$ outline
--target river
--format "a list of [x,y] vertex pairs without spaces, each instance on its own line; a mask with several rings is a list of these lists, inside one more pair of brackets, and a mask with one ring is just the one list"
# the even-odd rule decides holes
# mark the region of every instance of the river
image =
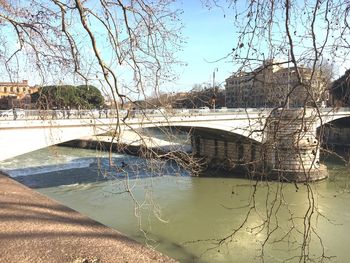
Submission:
[[[261,262],[262,245],[267,235],[271,236],[263,250],[265,262],[297,262],[303,234],[303,216],[308,208],[308,192],[304,184],[284,184],[273,182],[260,182],[254,188],[254,182],[240,178],[214,177],[199,178],[191,177],[172,163],[150,162],[137,157],[113,153],[111,160],[115,163],[116,169],[110,169],[108,154],[89,150],[61,147],[51,147],[5,161],[0,164],[0,169],[19,181],[52,198],[108,226],[116,229],[136,240],[153,246],[158,250],[182,262]],[[350,254],[349,246],[350,242],[350,176],[349,169],[339,162],[332,160],[326,162],[331,176],[323,181],[312,184],[312,189],[317,208],[312,219],[313,234],[311,234],[309,256],[318,262],[323,252],[317,235],[321,238],[325,255],[331,257],[324,262],[348,262]],[[218,246],[218,241],[234,231],[242,224],[249,210],[250,212],[247,222],[235,236]],[[270,215],[269,224],[265,224],[266,213]],[[163,167],[161,172],[153,167]]]

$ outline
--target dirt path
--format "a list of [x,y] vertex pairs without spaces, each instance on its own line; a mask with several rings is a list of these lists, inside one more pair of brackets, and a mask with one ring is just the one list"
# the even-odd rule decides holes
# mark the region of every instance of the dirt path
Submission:
[[71,209],[64,206],[24,186],[5,176],[0,175],[0,262],[33,263],[85,263],[150,262],[175,262],[174,260],[157,252],[147,248],[123,235],[88,218]]

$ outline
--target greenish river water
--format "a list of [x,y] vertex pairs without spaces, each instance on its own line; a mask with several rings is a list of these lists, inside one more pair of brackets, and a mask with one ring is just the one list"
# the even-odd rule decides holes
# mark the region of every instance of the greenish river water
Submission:
[[[272,182],[259,182],[255,188],[255,183],[246,179],[230,178],[192,178],[173,163],[167,163],[162,171],[149,169],[162,164],[148,162],[137,157],[118,154],[113,154],[112,159],[118,169],[110,169],[108,155],[90,150],[76,149],[61,147],[52,147],[25,155],[0,163],[0,168],[17,180],[58,201],[108,226],[116,229],[136,240],[153,246],[158,250],[182,262],[262,262],[261,254],[266,262],[299,262],[300,248],[303,238],[304,222],[303,218],[309,207],[307,186],[302,184],[297,185]],[[331,258],[323,258],[325,262],[350,262],[350,177],[349,168],[334,161],[327,161],[327,165],[330,173],[330,178],[312,185],[313,200],[317,206],[311,219],[312,233],[310,240],[309,257],[320,263],[322,253]],[[250,216],[235,236],[218,245],[218,241],[232,233],[245,221],[248,212]],[[124,192],[127,185],[133,195]],[[121,168],[123,160],[128,166]],[[270,240],[263,243],[268,235]],[[265,221],[268,214],[269,221]]]

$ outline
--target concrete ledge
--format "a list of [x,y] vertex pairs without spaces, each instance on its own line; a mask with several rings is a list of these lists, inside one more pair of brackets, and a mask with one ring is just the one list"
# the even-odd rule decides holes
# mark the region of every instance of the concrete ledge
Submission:
[[70,263],[94,263],[141,262],[177,262],[172,259],[142,245],[115,231],[72,210],[24,186],[8,177],[0,175],[0,262],[43,263]]
[[284,170],[272,169],[270,176],[271,179],[274,180],[299,183],[306,182],[319,181],[328,178],[329,175],[328,172],[326,165],[320,164],[320,167],[317,169],[312,169],[312,171],[308,171],[306,168],[304,172],[302,169],[298,170]]

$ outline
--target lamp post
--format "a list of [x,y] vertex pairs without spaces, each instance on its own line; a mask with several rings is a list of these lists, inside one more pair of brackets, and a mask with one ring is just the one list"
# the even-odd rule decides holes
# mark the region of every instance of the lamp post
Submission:
[[215,72],[218,72],[218,68],[216,68],[218,67],[214,68],[213,73],[213,85],[212,83],[214,95],[213,98],[214,99],[213,106],[214,111],[216,106],[216,104],[215,106],[216,102],[216,96],[215,92],[216,94],[215,87]]
[[288,77],[287,82],[288,80],[287,87],[287,109],[291,108],[290,107],[290,93],[289,95],[290,89],[290,69],[289,65],[290,57],[290,49],[288,49]]

